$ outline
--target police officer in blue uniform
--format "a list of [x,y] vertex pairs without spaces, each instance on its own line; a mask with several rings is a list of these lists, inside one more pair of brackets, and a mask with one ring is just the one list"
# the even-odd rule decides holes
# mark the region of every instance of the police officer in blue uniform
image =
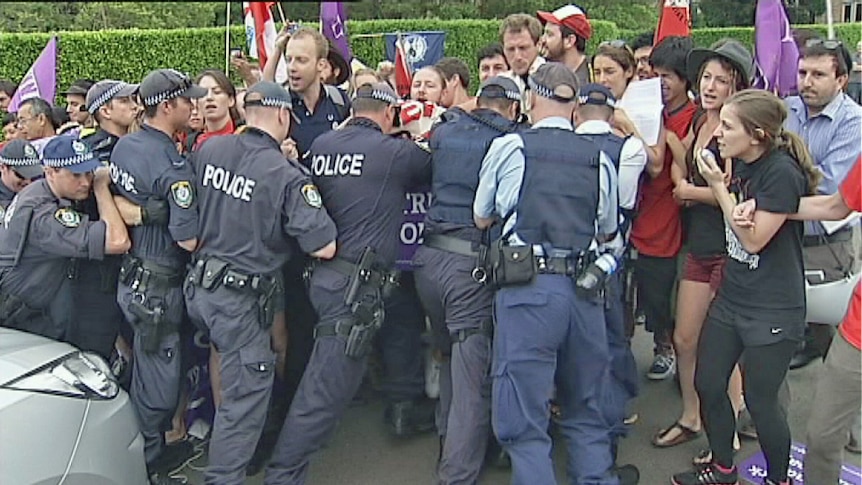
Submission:
[[[94,172],[101,165],[86,144],[77,138],[67,136],[54,138],[45,147],[43,154],[45,177],[25,187],[6,209],[0,234],[0,321],[4,326],[23,330],[59,340],[67,339],[73,305],[69,282],[70,270],[74,258],[100,260],[107,254],[122,254],[130,248],[130,241],[126,228],[114,204],[109,187],[110,181],[106,168]],[[95,193],[100,220],[93,220],[71,208],[71,201],[86,199],[92,189]]]
[[41,160],[37,151],[27,140],[15,139],[6,143],[0,151],[0,219],[15,195],[34,180],[43,176],[43,170]]
[[611,434],[615,457],[618,440],[628,432],[625,422],[627,404],[638,394],[638,377],[636,364],[626,332],[624,312],[625,304],[624,284],[625,254],[629,247],[629,236],[631,223],[635,215],[637,196],[647,161],[647,155],[641,140],[634,137],[621,137],[613,133],[610,123],[616,106],[616,100],[610,90],[599,84],[589,84],[581,87],[575,112],[576,133],[591,139],[609,157],[617,172],[620,220],[618,236],[604,246],[604,250],[614,257],[611,274],[605,278],[605,314],[612,364],[611,379],[603,406],[611,423]]
[[140,131],[121,137],[111,155],[111,177],[118,193],[139,206],[151,198],[167,200],[169,204],[169,223],[162,225],[144,225],[131,228],[132,249],[122,262],[116,299],[126,318],[135,330],[133,347],[134,359],[131,394],[145,441],[145,456],[152,482],[163,481],[170,465],[176,463],[171,454],[184,455],[190,452],[191,444],[186,441],[171,447],[171,453],[164,453],[164,433],[176,409],[180,384],[179,328],[185,313],[182,291],[183,271],[188,261],[188,253],[197,247],[198,216],[193,183],[194,175],[190,166],[177,150],[173,135],[187,127],[192,108],[191,99],[202,97],[207,91],[192,83],[188,77],[174,70],[160,69],[149,73],[140,84],[139,97],[144,107],[145,117]]
[[245,101],[248,125],[243,134],[212,138],[193,155],[196,172],[196,186],[200,215],[198,238],[202,242],[194,257],[195,262],[184,287],[190,317],[203,323],[220,355],[223,397],[214,422],[205,477],[207,483],[240,484],[244,482],[247,466],[264,423],[273,382],[275,354],[271,351],[269,330],[278,298],[283,298],[280,267],[289,257],[288,237],[296,238],[301,249],[317,258],[328,259],[335,255],[336,230],[309,175],[284,159],[279,146],[287,135],[291,122],[291,102],[289,94],[275,82],[261,81],[248,90]]
[[[76,303],[69,341],[83,350],[94,351],[106,359],[110,359],[117,335],[124,319],[116,300],[117,282],[121,260],[121,256],[109,256],[100,261],[77,261],[72,282],[72,296]],[[138,86],[119,81],[104,80],[94,84],[86,94],[86,110],[97,124],[97,128],[84,128],[80,136],[89,146],[96,158],[107,167],[112,150],[121,135],[125,135],[137,112],[136,104],[133,98]],[[75,209],[93,219],[99,218],[96,200],[92,194],[87,199],[75,202]]]
[[[483,158],[492,141],[499,136],[515,132],[520,99],[518,87],[510,78],[492,77],[481,84],[477,97],[477,108],[469,113],[454,107],[442,115],[443,121],[434,128],[430,140],[432,155],[432,200],[425,219],[424,242],[414,257],[417,290],[434,328],[441,328],[451,340],[451,357],[441,370],[441,384],[440,415],[441,457],[437,473],[438,483],[475,483],[481,470],[490,431],[490,398],[488,373],[491,351],[493,290],[481,281],[481,272],[476,273],[480,245],[487,244],[483,233],[474,225],[472,207]],[[451,394],[442,391],[451,387]]]
[[617,231],[616,173],[611,163],[593,142],[573,133],[571,117],[579,84],[573,72],[560,63],[546,63],[530,76],[533,128],[494,140],[483,161],[474,206],[474,218],[478,228],[489,228],[499,217],[503,222],[501,241],[490,246],[492,277],[497,286],[492,366],[492,423],[495,434],[512,460],[512,484],[556,484],[551,456],[552,441],[548,433],[549,403],[555,385],[561,412],[558,422],[568,444],[568,474],[570,483],[615,485],[622,482],[614,471],[608,424],[600,405],[604,387],[609,381],[610,357],[600,294],[582,288],[576,282],[594,258],[592,248]]
[[338,252],[333,260],[318,263],[310,275],[309,294],[320,319],[315,329],[315,343],[313,353],[289,412],[266,473],[265,484],[305,484],[310,455],[323,446],[361,383],[373,338],[383,319],[383,298],[393,279],[392,269],[399,250],[398,234],[402,218],[402,202],[407,191],[430,180],[430,155],[411,141],[389,136],[396,113],[397,96],[388,85],[377,83],[360,87],[354,100],[354,118],[342,129],[322,135],[314,142],[310,151],[311,171],[326,207],[338,229]]

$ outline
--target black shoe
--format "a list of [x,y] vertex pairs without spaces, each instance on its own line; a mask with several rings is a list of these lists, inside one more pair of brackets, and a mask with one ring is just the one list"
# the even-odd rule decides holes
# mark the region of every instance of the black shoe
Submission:
[[435,422],[434,403],[428,400],[423,399],[415,401],[403,401],[394,403],[387,407],[384,413],[384,418],[394,435],[400,437],[406,437],[430,431],[435,428]]
[[709,464],[694,470],[673,475],[672,480],[672,485],[738,485],[738,473],[735,466],[727,472],[721,471],[715,464]]
[[793,370],[805,367],[815,360],[821,357],[821,355],[814,351],[812,351],[806,348],[805,350],[796,353],[791,360],[789,365],[789,369]]
[[162,453],[148,467],[151,474],[162,475],[170,475],[178,472],[182,469],[189,463],[202,455],[203,450],[195,450],[194,446],[188,441],[184,440],[171,444],[164,447]]
[[637,467],[630,464],[629,464],[614,468],[614,473],[618,476],[620,485],[637,485],[639,482],[640,475]]
[[163,474],[158,473],[154,473],[149,475],[148,479],[150,485],[184,485],[188,483],[187,477],[183,476],[171,476]]

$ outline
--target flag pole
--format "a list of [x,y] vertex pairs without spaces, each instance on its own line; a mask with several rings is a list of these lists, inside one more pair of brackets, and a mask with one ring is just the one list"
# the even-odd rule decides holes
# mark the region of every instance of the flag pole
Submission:
[[828,26],[828,39],[835,39],[834,26],[834,21],[832,7],[832,0],[826,0],[827,28]]
[[280,15],[283,26],[287,26],[287,23],[285,14],[282,7],[281,2],[276,2],[277,7]]
[[225,73],[228,74],[230,65],[230,1],[228,0],[226,3],[226,18],[225,41]]

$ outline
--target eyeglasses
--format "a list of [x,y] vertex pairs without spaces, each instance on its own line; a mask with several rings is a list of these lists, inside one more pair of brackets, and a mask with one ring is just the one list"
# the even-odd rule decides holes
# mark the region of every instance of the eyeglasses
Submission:
[[27,123],[28,123],[36,119],[37,117],[33,116],[35,117],[25,118],[19,117],[16,121],[16,127],[21,127]]

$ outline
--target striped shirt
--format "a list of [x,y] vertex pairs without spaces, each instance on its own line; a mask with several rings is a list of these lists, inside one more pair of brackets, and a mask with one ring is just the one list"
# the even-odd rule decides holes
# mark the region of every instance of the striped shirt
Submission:
[[[783,128],[800,136],[806,144],[815,164],[824,176],[817,189],[817,193],[827,195],[835,193],[851,169],[862,148],[862,108],[844,93],[840,93],[816,116],[809,118],[807,108],[799,96],[787,97],[784,102],[790,112]],[[818,233],[819,224],[806,223],[806,234]]]

